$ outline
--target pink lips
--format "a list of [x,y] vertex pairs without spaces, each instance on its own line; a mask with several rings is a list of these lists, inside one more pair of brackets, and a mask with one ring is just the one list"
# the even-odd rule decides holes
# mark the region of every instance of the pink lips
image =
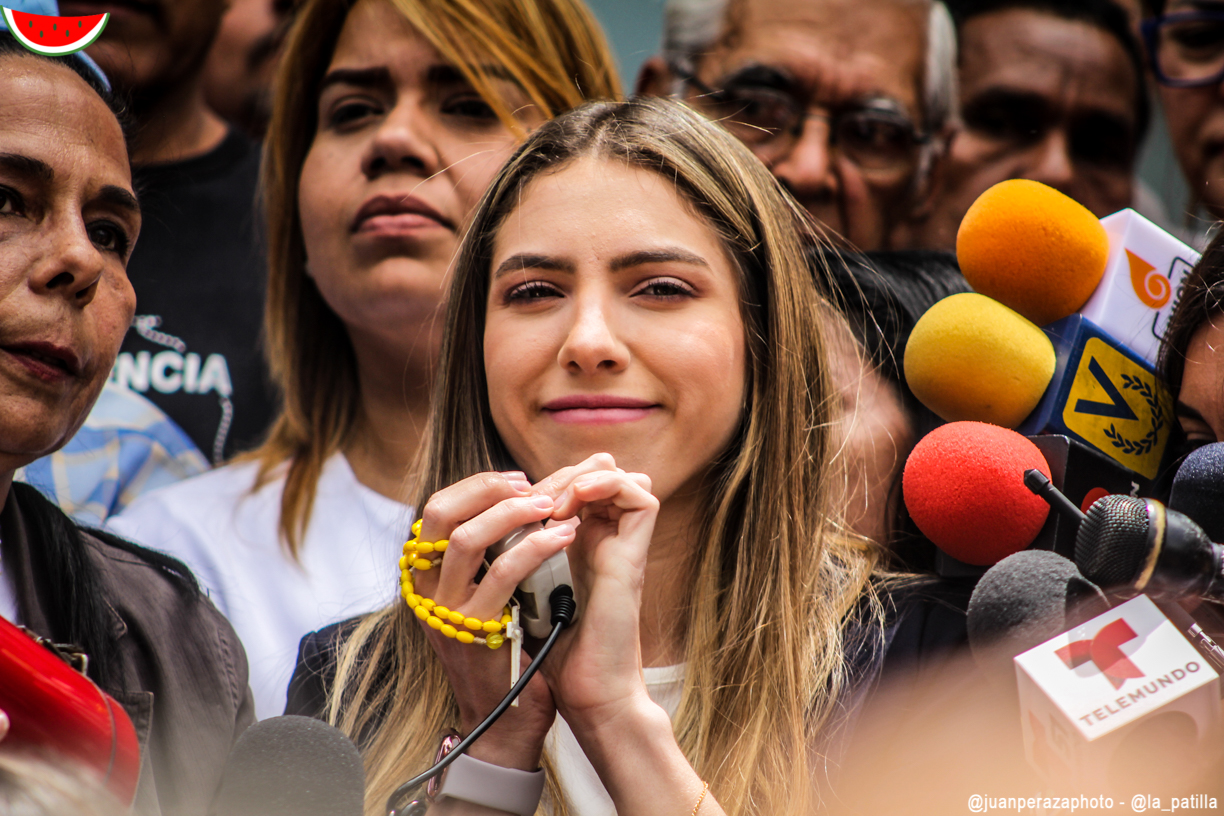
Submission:
[[422,200],[409,195],[377,195],[366,201],[357,214],[351,226],[351,232],[389,237],[401,237],[432,229],[445,229],[453,231],[455,225]]
[[556,421],[565,424],[609,424],[635,421],[645,417],[659,407],[657,403],[637,399],[607,395],[573,395],[550,400],[542,408]]
[[37,341],[29,341],[3,346],[2,350],[23,366],[28,372],[44,382],[53,383],[75,377],[80,374],[81,365],[77,356],[71,349],[47,342]]

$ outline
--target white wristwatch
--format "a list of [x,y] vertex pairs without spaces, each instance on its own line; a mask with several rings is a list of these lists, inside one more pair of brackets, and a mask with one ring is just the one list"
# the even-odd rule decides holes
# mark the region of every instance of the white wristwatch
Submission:
[[[532,772],[508,768],[481,761],[464,754],[457,757],[440,776],[430,781],[427,790],[429,800],[446,797],[521,816],[533,816],[539,804],[545,783],[545,773],[542,769]],[[457,733],[443,737],[435,763],[445,757],[461,741]]]

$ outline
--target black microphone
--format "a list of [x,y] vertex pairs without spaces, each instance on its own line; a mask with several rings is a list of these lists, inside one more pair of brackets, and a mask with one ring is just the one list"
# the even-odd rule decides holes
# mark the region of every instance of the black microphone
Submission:
[[1046,433],[1027,437],[1039,448],[1049,466],[1049,481],[1066,501],[1060,501],[1048,494],[1042,495],[1056,511],[1050,514],[1045,525],[1034,541],[1033,548],[1050,549],[1070,559],[1074,559],[1076,533],[1087,508],[1101,496],[1112,494],[1136,495],[1147,482],[1142,476],[1080,441],[1067,436]]
[[1079,529],[1076,542],[1076,564],[1085,577],[1107,590],[1123,589],[1145,593],[1157,599],[1195,597],[1219,600],[1224,598],[1224,549],[1211,541],[1201,528],[1186,515],[1152,500],[1111,494],[1093,504]]
[[1011,658],[1107,610],[1109,606],[1101,590],[1083,576],[1069,559],[1047,550],[1026,550],[1004,558],[984,574],[973,591],[967,610],[967,627],[970,646],[975,658],[983,668],[998,666],[1011,673]]
[[[1052,552],[1030,550],[1008,557],[987,572],[976,587],[968,608],[968,633],[975,660],[990,680],[1007,679],[1018,692],[1019,718],[1027,761],[1057,786],[1146,785],[1155,790],[1181,790],[1208,767],[1218,748],[1219,694],[1212,671],[1201,663],[1191,643],[1177,631],[1183,624],[1166,616],[1143,596],[1111,610],[1103,593],[1066,559]],[[1181,696],[1165,689],[1185,682]],[[1116,651],[1119,642],[1129,643],[1128,652]],[[1172,631],[1159,625],[1172,623]]]
[[1056,511],[1073,522],[1078,530],[1078,526],[1087,516],[1042,473],[1035,469],[1029,469],[1024,472],[1023,480],[1026,487],[1036,495],[1042,498]]
[[1196,522],[1211,541],[1224,541],[1224,441],[1200,447],[1185,458],[1174,479],[1168,503],[1169,508],[1184,513]]
[[254,724],[243,733],[229,754],[214,808],[215,816],[362,816],[364,800],[364,769],[362,759],[352,741],[335,727],[309,717],[287,715],[271,718]]

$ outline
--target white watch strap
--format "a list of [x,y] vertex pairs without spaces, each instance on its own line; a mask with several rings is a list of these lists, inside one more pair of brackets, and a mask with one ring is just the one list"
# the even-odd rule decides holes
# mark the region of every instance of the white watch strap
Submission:
[[494,765],[462,754],[447,768],[436,797],[447,797],[522,816],[533,816],[541,798],[545,782],[545,774],[543,770],[531,772]]

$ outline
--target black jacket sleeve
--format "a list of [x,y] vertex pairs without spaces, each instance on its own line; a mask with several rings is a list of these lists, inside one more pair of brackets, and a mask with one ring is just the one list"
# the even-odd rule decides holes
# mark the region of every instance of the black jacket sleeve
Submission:
[[317,719],[326,719],[325,714],[328,696],[335,678],[340,650],[361,618],[353,618],[307,634],[300,641],[297,662],[288,689],[285,714],[313,717]]

